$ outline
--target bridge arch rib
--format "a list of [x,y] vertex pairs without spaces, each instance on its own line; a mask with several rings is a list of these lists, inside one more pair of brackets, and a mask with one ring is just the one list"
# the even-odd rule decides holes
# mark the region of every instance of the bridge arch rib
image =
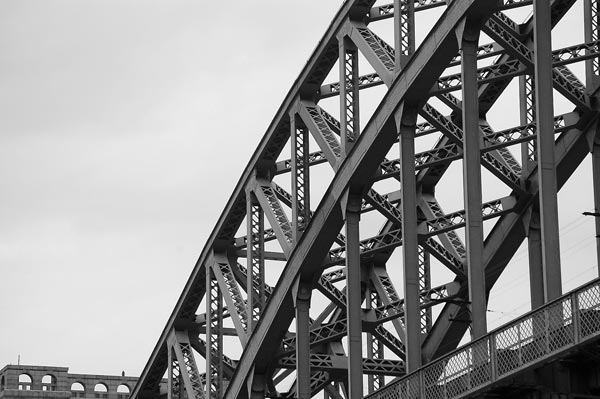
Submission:
[[[487,333],[486,313],[491,291],[524,241],[530,252],[524,276],[530,275],[531,307],[539,307],[562,295],[557,194],[588,154],[592,152],[596,212],[600,207],[600,159],[596,135],[600,11],[597,0],[395,0],[392,5],[368,0],[348,0],[344,2],[275,115],[225,206],[130,397],[137,399],[186,397],[203,398],[307,397],[360,398],[456,349],[470,327],[473,340]],[[584,36],[576,45],[552,48],[550,32],[580,2],[584,7]],[[444,9],[426,37],[417,41],[421,13]],[[489,116],[496,111],[508,114],[497,131]],[[456,212],[444,213],[445,204],[460,205]],[[462,166],[462,175],[452,177],[453,164]],[[578,63],[585,76],[578,76],[569,67]],[[518,106],[498,111],[509,98]],[[521,25],[509,16],[530,15]],[[160,391],[163,377],[169,379],[167,392]],[[449,183],[460,188],[460,195],[447,189]],[[274,268],[282,273],[269,285]],[[519,98],[515,98],[512,82],[518,82]]]

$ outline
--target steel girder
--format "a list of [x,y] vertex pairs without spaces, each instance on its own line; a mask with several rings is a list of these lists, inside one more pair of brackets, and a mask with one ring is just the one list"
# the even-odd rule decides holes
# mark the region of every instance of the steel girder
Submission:
[[[533,41],[534,31],[540,29],[540,2],[528,0],[397,0],[392,4],[374,7],[374,0],[346,0],[282,104],[251,159],[210,236],[132,394],[134,399],[164,396],[160,389],[161,378],[168,375],[168,397],[310,397],[322,391],[326,397],[357,398],[455,348],[470,324],[463,321],[486,316],[471,303],[476,298],[484,303],[489,292],[526,236],[531,215],[549,194],[540,194],[539,170],[553,169],[559,190],[595,144],[597,111],[593,98],[599,77],[598,1],[586,0],[586,42],[547,52],[550,76],[534,83],[558,91],[573,104],[573,112],[555,116],[540,130],[534,107],[548,107],[548,100],[535,100],[532,76],[538,74],[536,52],[546,43]],[[520,125],[495,132],[484,117],[515,77],[523,80],[525,103]],[[434,191],[453,161],[462,160],[464,179],[472,193],[465,197],[465,209],[445,214]],[[477,176],[482,165],[505,186],[506,196],[482,204]],[[422,43],[415,43],[415,13],[442,6],[444,12]],[[385,84],[387,91],[365,125],[359,120],[361,91]],[[389,273],[394,251],[403,246],[404,287],[398,292]],[[576,0],[555,0],[548,2],[547,25],[554,27]],[[311,172],[326,162],[333,173],[322,195],[313,190]],[[536,167],[535,143],[552,140],[554,164]],[[538,9],[526,24],[517,25],[502,10],[534,5]],[[365,238],[361,231],[360,215],[374,215],[384,221],[376,235]],[[431,289],[432,262],[449,270],[456,278]],[[372,29],[378,21],[394,18],[394,34],[389,44]],[[286,263],[273,288],[266,283],[270,261]],[[414,141],[433,135],[440,137],[432,149],[415,153]],[[586,84],[581,83],[566,65],[586,62]],[[485,220],[493,220],[494,226],[485,237],[477,238],[477,228]],[[508,149],[520,143],[526,149],[522,164]],[[339,96],[339,112],[328,109],[322,100]],[[358,74],[359,57],[365,59],[374,73]],[[339,82],[323,83],[337,62]],[[387,194],[378,187],[388,179],[399,185]],[[388,158],[391,147],[400,144],[400,158]],[[479,44],[480,31],[485,33],[493,42]],[[237,340],[241,354],[230,348],[230,338]],[[439,304],[443,308],[435,318],[430,309]],[[449,116],[440,111],[440,102],[451,111]],[[194,352],[205,359],[205,366],[195,360]],[[366,390],[362,386],[363,374],[369,376]],[[483,283],[472,285],[480,273]],[[359,346],[367,345],[365,359]],[[461,91],[462,101],[451,93]]]

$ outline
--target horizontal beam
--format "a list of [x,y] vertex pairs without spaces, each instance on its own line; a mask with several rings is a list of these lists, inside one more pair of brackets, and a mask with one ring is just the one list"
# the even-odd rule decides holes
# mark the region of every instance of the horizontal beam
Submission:
[[[485,153],[525,142],[535,140],[537,130],[535,122],[507,129],[501,131],[483,134],[483,139],[484,145],[481,149],[482,154]],[[415,170],[421,170],[433,167],[442,164],[448,164],[454,161],[462,158],[462,149],[457,143],[453,143],[443,146],[437,146],[430,150],[419,153],[415,155]],[[572,128],[578,123],[579,118],[579,114],[575,112],[559,115],[554,118],[555,124],[555,134],[559,134]],[[376,181],[399,176],[400,170],[400,159],[385,160],[381,165],[381,173],[377,174],[375,178]]]
[[[373,375],[404,376],[406,373],[404,362],[400,360],[384,359],[369,359],[363,358],[362,367],[363,374]],[[316,371],[325,371],[336,374],[341,375],[347,374],[348,370],[348,357],[339,355],[318,354],[310,353],[310,369]],[[291,355],[278,359],[277,367],[281,368],[296,369],[296,354]]]
[[[377,73],[369,73],[358,77],[359,90],[365,89],[382,85],[385,83]],[[333,83],[329,83],[322,85],[317,93],[319,99],[324,99],[340,95],[340,82],[335,82]],[[492,44],[487,44],[479,47],[478,52],[478,59],[480,60],[496,56],[503,53],[503,50],[498,45]],[[460,54],[458,54],[448,66],[449,67],[460,65]]]
[[[374,22],[386,19],[393,18],[394,14],[394,4],[392,3],[371,8],[368,18],[369,22]],[[424,11],[433,8],[447,5],[447,0],[414,0],[414,8],[415,12],[420,11]],[[516,8],[531,5],[533,0],[504,0],[503,3],[504,4],[498,8],[503,10]]]
[[[462,210],[454,213],[447,214],[441,217],[423,222],[427,229],[425,236],[434,236],[461,228],[466,225],[466,210]],[[512,211],[517,202],[514,196],[509,196],[482,204],[482,219],[487,220],[501,216]]]
[[[478,84],[492,83],[501,80],[505,80],[528,73],[528,67],[516,59],[512,59],[477,69]],[[588,42],[552,51],[553,67],[563,66],[599,57],[600,53],[600,41]],[[460,90],[462,86],[461,73],[442,76],[434,85],[429,94],[433,96]],[[478,50],[478,60],[493,57],[504,53],[503,49],[496,42],[480,46]],[[360,90],[385,84],[376,72],[359,76],[358,83]],[[340,92],[339,82],[324,84],[318,91],[318,96],[322,99],[337,96]],[[460,65],[460,54],[448,65],[448,68]]]
[[[528,72],[528,66],[515,59],[480,68],[477,71],[477,78],[478,84],[491,83],[496,81],[509,79],[523,74]],[[599,45],[600,41],[580,44],[552,51],[553,67],[563,66],[599,57],[600,53]],[[460,73],[450,75],[442,76],[434,86],[430,93],[433,96],[454,91],[460,90],[462,86],[462,79]]]
[[[390,304],[367,310],[363,308],[363,331],[369,332],[373,332],[385,323],[393,319],[403,317],[404,313],[404,302],[402,298],[390,303]],[[341,339],[347,332],[347,319],[343,318],[311,329],[309,333],[310,346],[313,346]],[[420,292],[420,305],[423,310],[439,303],[451,300],[455,296],[458,291],[459,287],[458,283],[452,282]],[[291,353],[295,351],[296,339],[294,335],[283,340],[283,354]]]

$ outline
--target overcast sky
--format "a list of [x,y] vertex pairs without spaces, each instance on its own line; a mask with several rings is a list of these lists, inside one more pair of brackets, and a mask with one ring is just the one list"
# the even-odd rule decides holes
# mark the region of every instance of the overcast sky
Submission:
[[0,4],[0,280],[0,365],[15,363],[20,353],[22,363],[68,366],[75,372],[140,374],[214,224],[248,160],[279,105],[341,3],[337,1],[286,2],[284,13],[281,1],[232,1],[223,3],[194,0],[3,0]]
[[[214,224],[248,160],[286,94],[339,7],[341,0],[286,2],[271,0],[212,2],[196,0],[4,0],[0,2],[0,336],[0,367],[7,363],[41,364],[71,367],[71,372],[138,375],[146,362]],[[562,241],[563,257],[573,260],[564,275],[570,287],[594,275],[592,223],[579,215],[591,207],[589,173],[584,171],[570,191],[577,193],[561,203],[561,210],[570,208],[560,220],[570,237]],[[501,296],[490,303],[491,316],[500,319],[515,315]],[[526,295],[527,280],[517,283],[508,274],[500,281],[509,297],[517,291]],[[522,251],[516,256],[523,264],[527,253]],[[503,112],[496,112],[496,120],[502,125]]]

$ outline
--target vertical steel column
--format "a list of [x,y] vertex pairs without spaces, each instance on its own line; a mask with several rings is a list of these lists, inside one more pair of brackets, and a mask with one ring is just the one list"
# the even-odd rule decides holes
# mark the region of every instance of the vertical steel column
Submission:
[[253,367],[247,380],[248,396],[249,399],[265,399],[265,392],[266,388],[265,383],[265,378],[264,374],[260,374],[255,371],[254,367]]
[[394,33],[395,37],[394,41],[395,49],[395,70],[398,71],[405,65],[408,60],[409,56],[413,54],[415,50],[415,31],[414,8],[414,0],[394,0]]
[[[588,43],[595,41],[600,40],[600,0],[584,0],[584,19],[585,41]],[[598,82],[600,75],[600,60],[596,57],[585,61],[586,67],[586,87],[590,90],[595,90],[598,86]]]
[[309,142],[308,131],[297,114],[292,113],[290,117],[291,134],[292,142],[292,152],[291,156],[292,162],[291,170],[292,176],[292,222],[294,223],[293,236],[293,241],[296,244],[306,228],[310,218],[310,204],[309,163]]
[[168,399],[182,399],[182,387],[181,374],[178,361],[173,349],[171,345],[167,344],[168,356]]
[[[367,333],[367,359],[384,359],[384,348],[380,341],[371,333]],[[384,376],[370,374],[367,379],[368,385],[368,393],[370,394],[384,386]],[[381,302],[377,293],[374,289],[369,288],[366,293],[366,303],[367,309],[373,309],[381,306]]]
[[538,137],[537,146],[540,206],[542,249],[542,258],[544,277],[544,285],[545,301],[550,301],[560,296],[562,292],[561,281],[559,231],[556,176],[556,172],[554,152],[555,142],[554,136],[553,103],[551,36],[551,10],[550,3],[546,0],[534,0],[533,4],[534,16],[534,50],[535,72],[535,89],[537,132]]
[[540,222],[540,213],[538,204],[533,204],[527,226],[528,242],[528,255],[529,265],[530,287],[530,297],[532,310],[537,308],[544,304],[544,278],[542,256],[542,246]]
[[[376,357],[375,348],[376,344],[377,346],[376,340],[372,333],[368,332],[366,335],[367,344],[366,353],[367,359],[373,359]],[[376,307],[373,302],[377,299],[373,295],[373,290],[368,286],[365,293],[365,304],[367,309],[370,310]],[[368,375],[367,380],[367,393],[370,394],[375,391],[375,375]]]
[[223,367],[222,363],[223,353],[223,300],[218,283],[211,268],[206,268],[206,285],[208,292],[206,304],[206,356],[206,399],[220,399],[223,395]]
[[204,398],[205,389],[203,380],[198,370],[193,353],[192,346],[189,339],[189,332],[186,330],[180,330],[172,329],[166,342],[172,354],[172,361],[176,359],[179,375],[179,386],[178,386],[180,397],[191,399],[199,399]]
[[361,293],[361,272],[359,238],[359,227],[361,203],[361,197],[348,192],[344,209],[345,213],[346,245],[346,266],[345,270],[347,289],[346,302],[348,326],[347,333],[348,355],[348,375],[349,393],[347,399],[358,399],[363,397],[362,354],[362,323],[361,304],[362,300]]
[[[309,145],[308,130],[302,122],[299,116],[294,113],[290,116],[292,147],[292,219],[294,224],[293,233],[293,243],[297,244],[309,221],[310,216],[309,177]],[[309,334],[310,322],[309,311],[310,307],[311,287],[298,281],[295,290],[296,346],[296,398],[301,399],[309,399],[311,395],[310,354],[310,338]]]
[[175,399],[179,395],[174,395],[174,379],[175,381],[174,374],[174,363],[175,358],[173,355],[171,346],[167,344],[168,357],[167,384],[168,391],[167,394],[167,399]]
[[[248,333],[251,333],[257,321],[266,301],[264,281],[264,214],[254,194],[249,192],[247,195],[247,260],[248,264],[247,277],[247,290],[248,294],[247,299]],[[254,284],[254,280],[258,281],[258,285]]]
[[[419,246],[418,249],[419,273],[419,291],[421,292],[428,291],[431,287],[430,260],[430,256],[423,246]],[[421,333],[426,334],[432,329],[432,308],[428,306],[422,308],[420,312],[421,320]]]
[[[348,192],[345,209],[346,247],[346,280],[347,284],[346,307],[348,326],[347,336],[348,350],[348,378],[349,390],[348,399],[357,399],[363,397],[362,366],[362,352],[361,273],[359,239],[359,227],[361,203],[361,198]],[[356,46],[347,37],[343,36],[339,39],[340,111],[341,127],[340,131],[342,147],[345,156],[349,153],[358,137],[360,130],[358,100],[358,54]]]
[[[349,390],[348,399],[357,399],[363,397],[362,366],[362,354],[361,273],[359,239],[359,227],[361,204],[361,198],[347,191],[345,208],[346,248],[346,280],[347,284],[346,307],[348,326],[347,334],[348,352],[348,378]],[[358,78],[358,54],[356,46],[346,36],[339,37],[340,111],[341,127],[340,131],[342,147],[345,156],[349,153],[358,137],[360,130],[358,100],[359,91]]]
[[[535,121],[535,82],[533,76],[526,74],[519,77],[520,116],[520,124],[522,125],[532,123]],[[521,144],[521,151],[523,175],[525,175],[525,172],[531,169],[537,160],[536,153],[536,139]]]
[[[540,306],[544,303],[542,257],[539,206],[533,206],[526,226],[528,245],[531,308],[534,309]],[[535,122],[535,82],[533,76],[528,74],[519,77],[520,111],[520,125],[530,124]],[[536,140],[531,140],[521,144],[521,156],[522,160],[523,176],[527,176],[527,172],[531,170],[537,161],[536,148]]]
[[479,29],[471,25],[469,21],[465,21],[460,34],[462,77],[462,96],[463,106],[462,110],[463,126],[463,147],[464,151],[463,162],[463,185],[466,216],[466,239],[468,280],[472,333],[472,338],[476,339],[486,334],[487,330],[486,312],[487,308],[486,299],[485,277],[483,267],[483,233],[482,208],[481,159],[480,151],[482,138],[480,134],[477,71],[477,55],[479,35]]
[[402,198],[401,203],[402,217],[404,296],[406,339],[405,343],[407,352],[406,357],[408,374],[421,366],[421,339],[420,334],[421,330],[420,311],[420,290],[418,244],[417,223],[417,193],[415,163],[415,132],[417,112],[415,107],[404,104],[396,116],[397,123],[399,127],[399,134],[401,169],[401,188]]
[[[584,6],[585,42],[590,42],[600,40],[600,0],[585,0]],[[600,212],[600,144],[597,139],[594,139],[591,150],[592,154],[592,163],[594,198],[594,213]],[[593,92],[598,88],[600,79],[600,59],[596,57],[586,61],[586,86],[589,91]],[[598,274],[600,275],[600,217],[595,217],[596,244],[597,250]]]
[[311,396],[310,356],[310,343],[309,330],[310,324],[309,313],[311,293],[311,289],[309,285],[298,282],[295,292],[296,340],[296,394],[298,399],[309,399]]
[[357,139],[360,132],[359,115],[358,53],[357,47],[348,37],[342,36],[339,40],[339,59],[340,91],[340,116],[341,124],[340,135],[341,143],[344,154],[348,154]]
[[[593,179],[594,201],[594,211],[596,214],[600,213],[600,144],[597,139],[593,142],[592,153],[592,165]],[[595,217],[595,222],[596,244],[597,251],[598,273],[600,276],[600,217]]]

